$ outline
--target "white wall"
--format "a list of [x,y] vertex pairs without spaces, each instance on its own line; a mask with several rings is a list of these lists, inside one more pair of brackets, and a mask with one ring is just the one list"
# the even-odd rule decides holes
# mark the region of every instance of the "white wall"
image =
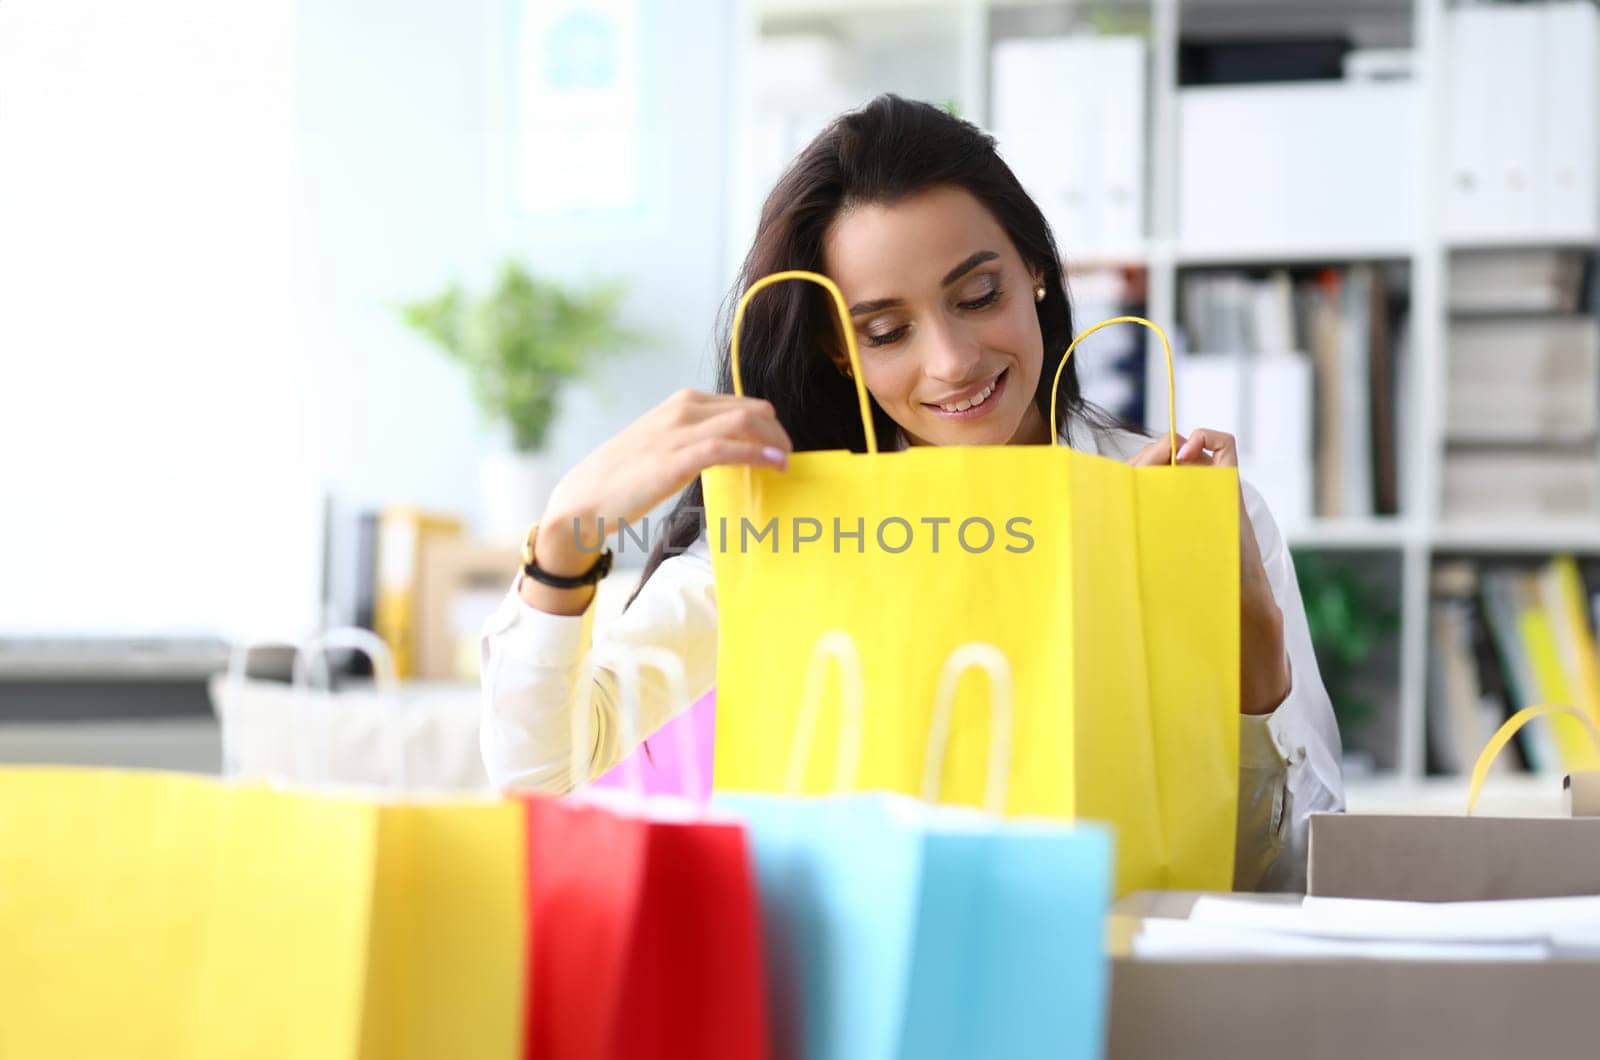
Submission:
[[306,0],[295,7],[295,77],[293,334],[298,356],[297,447],[307,478],[333,494],[343,519],[336,544],[341,598],[353,597],[354,518],[358,510],[399,502],[469,515],[477,501],[474,472],[489,435],[471,402],[465,378],[444,356],[401,324],[396,305],[404,299],[431,295],[453,278],[475,284],[486,277],[490,241],[486,214],[488,13],[495,0]]
[[307,559],[296,477],[275,457],[289,433],[292,366],[287,336],[291,22],[288,2],[220,6],[199,0],[156,0],[131,6],[82,0],[13,0],[0,6],[0,455],[0,632],[199,631],[223,626],[243,603],[270,619],[295,611],[303,588],[283,572],[303,572]]
[[[512,210],[513,192],[505,183],[512,167],[496,165],[491,174],[496,239],[500,250],[521,252],[538,271],[559,279],[620,278],[630,285],[627,312],[631,324],[649,333],[651,343],[633,355],[601,365],[596,382],[578,387],[558,424],[552,450],[558,464],[566,468],[680,386],[710,387],[714,374],[714,329],[718,311],[734,276],[725,252],[732,177],[734,63],[739,50],[740,0],[696,0],[692,3],[639,0],[644,20],[644,176],[639,203],[634,211],[590,216],[539,216]],[[558,153],[549,164],[564,164]],[[494,55],[503,64],[504,49]]]
[[680,5],[643,0],[650,195],[628,223],[516,214],[499,160],[507,154],[505,37],[514,21],[510,0],[277,0],[250,5],[164,0],[129,6],[94,0],[10,0],[0,5],[0,482],[0,632],[299,632],[317,616],[320,491],[332,490],[346,509],[401,501],[475,515],[478,459],[504,437],[482,425],[458,370],[398,322],[394,304],[457,279],[481,284],[508,251],[558,279],[624,277],[633,283],[626,315],[656,341],[579,391],[557,426],[554,456],[565,467],[679,385],[709,383],[711,325],[730,277],[722,253],[736,0]]

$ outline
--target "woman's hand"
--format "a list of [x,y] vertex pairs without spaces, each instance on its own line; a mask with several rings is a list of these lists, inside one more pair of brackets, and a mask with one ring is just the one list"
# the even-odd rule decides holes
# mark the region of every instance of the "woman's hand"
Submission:
[[[740,464],[785,469],[793,446],[769,401],[682,389],[638,419],[575,465],[558,483],[541,518],[535,558],[540,569],[572,577],[592,567],[604,536],[615,534],[623,522],[635,522],[686,487],[705,469],[718,465]],[[577,614],[585,610],[593,589],[556,590],[524,577],[520,594],[531,606],[558,614]]]
[[[1240,528],[1241,712],[1254,715],[1271,713],[1289,694],[1292,678],[1284,644],[1282,612],[1276,603],[1241,493],[1240,502]],[[1237,440],[1226,432],[1199,428],[1186,438],[1179,434],[1177,460],[1180,465],[1238,467]],[[1164,435],[1143,447],[1129,462],[1133,466],[1159,466],[1171,462],[1171,441]]]

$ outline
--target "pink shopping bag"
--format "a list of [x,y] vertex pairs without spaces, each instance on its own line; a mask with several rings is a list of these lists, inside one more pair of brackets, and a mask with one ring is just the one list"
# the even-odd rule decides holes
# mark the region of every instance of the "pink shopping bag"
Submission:
[[[642,746],[634,751],[642,773],[645,794],[679,796],[703,802],[709,798],[711,787],[715,725],[715,688],[694,703],[691,709],[668,722]],[[598,787],[625,788],[628,761],[624,760],[594,783]],[[688,726],[695,757],[694,761],[685,763],[679,729]]]

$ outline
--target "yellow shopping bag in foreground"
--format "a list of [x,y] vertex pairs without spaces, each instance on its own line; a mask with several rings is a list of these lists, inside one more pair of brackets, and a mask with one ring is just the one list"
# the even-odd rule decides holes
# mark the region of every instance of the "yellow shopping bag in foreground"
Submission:
[[520,1047],[523,948],[522,817],[515,802],[397,805],[228,785],[195,776],[60,768],[0,769],[0,998],[0,1056],[201,1058],[516,1057]]
[[[960,644],[981,639],[1002,648],[1015,674],[1016,719],[1006,812],[1110,821],[1116,828],[1117,891],[1150,888],[1229,889],[1233,878],[1239,726],[1239,483],[1235,469],[1190,467],[1170,466],[1139,468],[1057,446],[915,447],[902,452],[878,453],[859,358],[843,297],[829,280],[813,273],[779,273],[753,284],[735,316],[733,355],[738,390],[737,338],[745,302],[770,283],[803,278],[825,286],[843,318],[870,453],[794,453],[785,472],[743,467],[713,467],[703,477],[720,617],[715,780],[723,790],[780,791],[808,659],[820,636],[836,629],[852,637],[863,659],[868,707],[860,786],[915,794],[921,790],[920,753],[942,660]],[[988,738],[980,687],[963,688],[942,789],[951,801],[979,804]],[[805,792],[830,791],[829,753],[816,753],[803,780]],[[839,710],[829,699],[816,737],[821,750],[837,747]]]

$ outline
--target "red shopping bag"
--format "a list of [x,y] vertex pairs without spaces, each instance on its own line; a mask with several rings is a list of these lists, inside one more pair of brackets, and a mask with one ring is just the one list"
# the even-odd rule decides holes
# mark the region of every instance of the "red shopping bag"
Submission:
[[524,1057],[542,1060],[765,1060],[770,1054],[758,902],[744,828],[730,821],[652,816],[641,802],[627,808],[529,796],[527,803],[528,844],[529,980]]

